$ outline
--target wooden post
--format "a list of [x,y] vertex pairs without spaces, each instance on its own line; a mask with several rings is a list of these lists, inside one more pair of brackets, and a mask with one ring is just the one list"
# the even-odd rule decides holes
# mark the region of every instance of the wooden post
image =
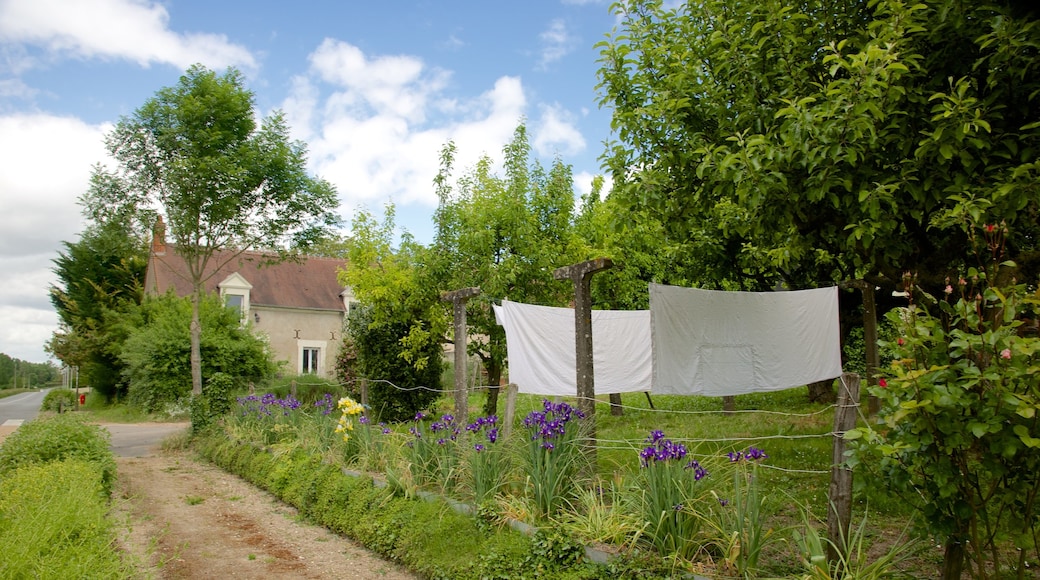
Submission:
[[[595,401],[593,351],[590,280],[592,274],[612,267],[612,261],[606,258],[600,258],[565,267],[557,268],[554,272],[554,279],[569,279],[574,283],[575,295],[574,307],[575,313],[575,343],[578,410],[584,414],[590,427],[594,425]],[[589,432],[589,436],[594,438],[594,429]]]
[[723,408],[724,414],[731,415],[735,412],[736,409],[735,396],[722,396],[723,402]]
[[623,416],[623,410],[621,397],[620,393],[610,393],[609,396],[610,407],[611,411],[611,415],[616,416]]
[[575,325],[576,394],[578,401],[578,409],[584,416],[582,423],[585,439],[584,454],[590,468],[595,469],[596,461],[596,437],[594,367],[591,307],[590,279],[592,274],[612,267],[612,261],[606,258],[597,259],[559,268],[554,271],[554,279],[569,279],[573,282],[575,293],[574,307]]
[[364,409],[368,409],[369,405],[368,380],[364,378],[359,379],[360,385],[360,402]]
[[[880,360],[878,345],[878,331],[877,312],[874,287],[864,281],[862,290],[863,294],[864,316],[864,332],[866,367],[866,371],[868,378],[868,386],[873,386],[877,384],[877,376]],[[880,409],[880,400],[875,396],[871,395],[868,399],[868,412],[872,416],[878,413]]]
[[508,440],[510,437],[515,417],[516,402],[518,390],[518,385],[510,383],[506,387],[506,399],[504,420],[502,423],[502,432],[504,440]]
[[[839,287],[855,288],[861,291],[863,303],[863,324],[864,332],[866,380],[868,387],[877,386],[877,374],[880,363],[878,344],[878,327],[875,289],[873,285],[864,280],[855,280],[840,284]],[[868,413],[874,416],[880,409],[880,400],[874,396],[870,396],[868,400]]]
[[468,331],[466,321],[466,301],[480,293],[480,289],[476,287],[471,287],[442,293],[441,301],[451,302],[453,306],[454,332],[454,381],[455,415],[457,420],[463,423],[468,423],[468,394],[466,382],[467,345]]
[[292,379],[290,383],[290,393],[295,399],[297,395],[297,384],[295,379]]
[[838,399],[834,421],[831,476],[829,490],[828,529],[828,562],[833,563],[840,560],[838,550],[843,554],[848,554],[845,542],[849,532],[851,519],[853,471],[841,465],[845,460],[846,443],[844,433],[855,428],[859,403],[860,377],[853,373],[845,373],[841,377],[838,389]]

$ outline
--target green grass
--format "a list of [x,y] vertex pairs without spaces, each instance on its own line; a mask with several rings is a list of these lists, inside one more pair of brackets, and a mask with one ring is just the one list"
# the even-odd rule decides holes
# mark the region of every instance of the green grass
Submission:
[[[792,532],[811,521],[819,530],[826,519],[832,453],[834,406],[809,403],[805,387],[770,393],[737,396],[733,413],[723,412],[721,399],[695,396],[653,396],[651,401],[641,392],[621,396],[622,415],[613,415],[605,395],[596,404],[596,468],[572,484],[569,512],[553,520],[553,527],[566,536],[587,543],[606,540],[622,547],[640,544],[642,522],[631,520],[633,501],[642,496],[639,454],[652,430],[662,430],[667,438],[685,445],[693,458],[714,473],[689,490],[708,503],[689,508],[706,517],[724,513],[711,495],[728,501],[740,497],[727,453],[757,447],[769,455],[757,470],[765,529],[782,540],[766,546],[760,561],[770,575],[785,576],[803,572]],[[904,529],[911,517],[909,504],[887,494],[883,481],[874,479],[864,470],[857,470],[856,478],[862,484],[855,496],[857,519],[866,517],[868,540],[883,539],[881,532]],[[538,520],[526,494],[525,475],[518,466],[522,464],[514,454],[506,485],[509,495],[498,497],[490,512],[540,526],[547,522]],[[268,426],[263,420],[254,429],[276,430],[295,444],[291,448],[273,445],[281,457],[291,453],[316,453],[315,438],[301,425],[285,423],[280,416]],[[512,440],[503,440],[509,453],[518,453],[527,435],[521,423],[530,411],[542,409],[543,396],[517,395]],[[286,485],[294,476],[288,465],[278,465],[266,473],[266,486],[293,501],[303,501],[311,487]],[[391,425],[392,433],[383,439],[389,466],[399,465],[412,421]],[[429,410],[434,419],[454,411],[454,398],[447,392]],[[484,407],[485,393],[475,392],[469,398],[469,417],[462,424],[474,421]],[[395,489],[415,492],[416,483],[389,477],[403,473],[399,467],[384,474]],[[319,454],[342,465],[353,465],[337,444]],[[231,439],[256,434],[232,422],[227,427]],[[920,562],[918,578],[935,573],[929,562]],[[504,421],[505,395],[499,397],[499,417]],[[883,552],[891,547],[880,541],[870,548]],[[711,558],[721,558],[727,549],[720,545]],[[708,535],[708,547],[714,546],[715,537]],[[331,425],[335,418],[316,418]],[[580,492],[602,490],[594,495]]]

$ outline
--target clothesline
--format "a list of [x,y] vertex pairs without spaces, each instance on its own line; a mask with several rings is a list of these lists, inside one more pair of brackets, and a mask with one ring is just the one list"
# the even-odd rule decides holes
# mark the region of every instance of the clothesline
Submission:
[[[650,311],[592,311],[593,379],[597,393],[647,392],[662,394],[725,396],[779,390],[834,378],[842,374],[837,287],[785,292],[726,292],[650,284]],[[496,317],[505,330],[511,382],[518,385],[520,392],[556,396],[576,395],[576,364],[573,309],[530,305],[504,300],[494,307]]]

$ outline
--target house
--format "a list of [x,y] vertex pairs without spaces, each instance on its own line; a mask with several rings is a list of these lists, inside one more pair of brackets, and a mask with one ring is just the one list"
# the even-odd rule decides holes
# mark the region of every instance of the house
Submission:
[[[307,257],[297,261],[271,262],[272,254],[246,251],[235,257],[235,252],[216,252],[210,264],[215,265],[205,283],[206,292],[220,295],[226,305],[241,312],[243,324],[250,324],[255,333],[266,338],[277,360],[285,363],[284,370],[291,374],[314,374],[330,378],[334,376],[335,361],[341,344],[346,316],[354,300],[350,289],[341,285],[337,275],[347,262],[341,259]],[[145,294],[161,295],[172,289],[179,296],[189,296],[192,290],[186,262],[165,242],[165,228],[160,218],[155,229],[145,279]]]

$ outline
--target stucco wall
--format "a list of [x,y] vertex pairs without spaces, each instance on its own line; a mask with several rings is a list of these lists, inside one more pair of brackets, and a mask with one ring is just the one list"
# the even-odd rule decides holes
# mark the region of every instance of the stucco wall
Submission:
[[[282,372],[286,375],[299,375],[301,367],[301,353],[303,347],[315,347],[320,349],[319,361],[320,365],[318,375],[328,378],[334,378],[335,359],[341,345],[344,313],[335,311],[264,307],[254,305],[249,315],[255,333],[266,336],[277,360],[285,363]],[[254,318],[259,315],[259,322]]]

